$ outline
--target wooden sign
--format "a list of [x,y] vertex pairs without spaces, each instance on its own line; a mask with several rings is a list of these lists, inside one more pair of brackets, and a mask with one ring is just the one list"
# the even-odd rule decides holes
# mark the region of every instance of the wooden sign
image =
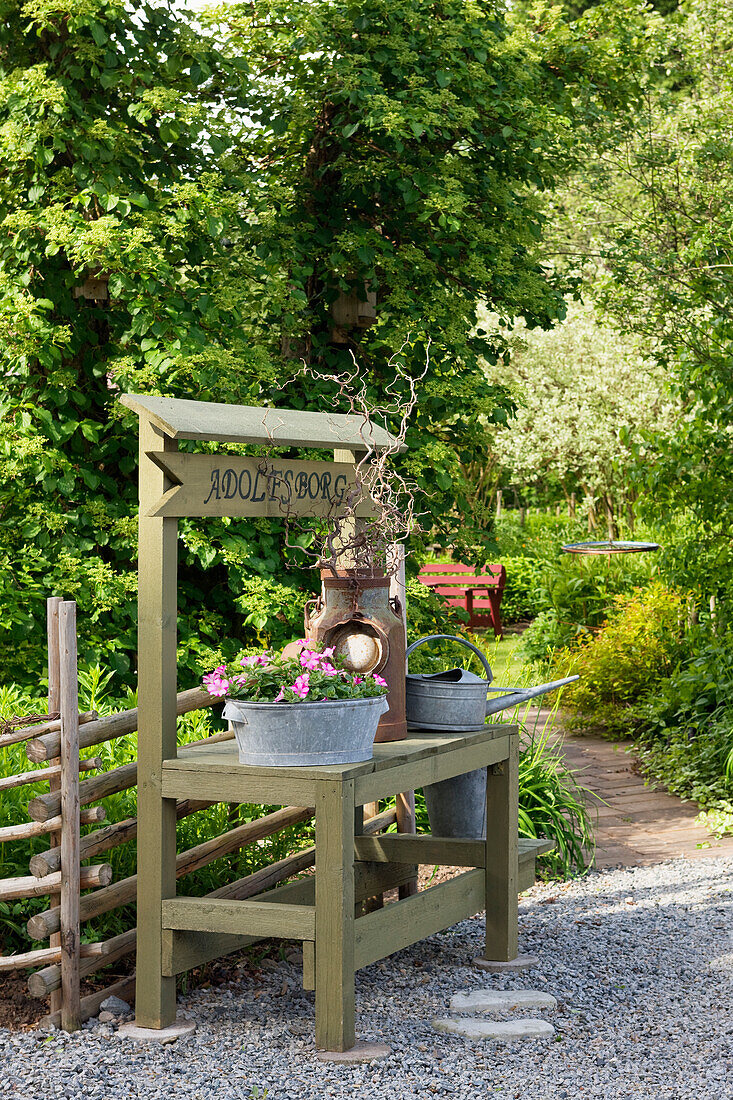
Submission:
[[[356,486],[355,466],[350,463],[319,461],[297,461],[265,457],[147,452],[148,456],[160,467],[174,484],[146,514],[151,517],[266,516],[273,517],[337,517],[348,503],[353,505]],[[355,512],[359,516],[370,516],[373,510],[373,502],[369,498],[360,502]]]

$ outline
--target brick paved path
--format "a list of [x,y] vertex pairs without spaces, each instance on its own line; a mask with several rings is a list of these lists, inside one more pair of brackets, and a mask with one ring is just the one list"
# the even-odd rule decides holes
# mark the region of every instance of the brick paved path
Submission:
[[596,737],[566,735],[562,742],[564,755],[578,782],[599,797],[588,799],[596,821],[596,867],[643,865],[677,857],[698,858],[733,854],[733,836],[718,840],[694,822],[699,809],[694,802],[685,802],[657,787],[645,784],[644,779],[633,770],[634,755],[627,751],[628,742],[618,744]]

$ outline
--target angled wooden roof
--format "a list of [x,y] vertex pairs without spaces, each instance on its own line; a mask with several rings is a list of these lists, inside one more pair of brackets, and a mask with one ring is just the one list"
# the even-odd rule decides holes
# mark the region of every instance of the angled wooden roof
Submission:
[[383,428],[365,423],[360,415],[243,406],[146,395],[126,394],[120,398],[122,403],[140,415],[145,415],[171,438],[251,444],[271,444],[284,447],[347,448],[355,450],[380,449],[395,445],[395,438]]

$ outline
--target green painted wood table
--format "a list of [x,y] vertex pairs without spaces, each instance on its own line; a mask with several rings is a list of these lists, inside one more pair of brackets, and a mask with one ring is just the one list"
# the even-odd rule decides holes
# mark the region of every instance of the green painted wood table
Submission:
[[[185,799],[315,807],[316,837],[315,874],[247,899],[175,897],[174,870],[167,865],[149,887],[154,893],[156,882],[170,882],[170,895],[155,897],[141,880],[141,894],[147,905],[160,903],[162,934],[162,982],[147,982],[136,1012],[150,1027],[170,1024],[171,1002],[152,1003],[151,990],[161,990],[179,972],[264,937],[295,939],[303,942],[304,985],[315,990],[317,1048],[345,1051],[355,1044],[355,971],[486,908],[486,959],[505,961],[517,957],[517,894],[534,880],[534,853],[550,846],[518,841],[518,738],[515,726],[490,725],[481,731],[461,734],[420,731],[402,741],[374,745],[374,759],[360,764],[308,767],[252,767],[239,765],[235,743],[225,741],[204,749],[179,749],[177,758],[164,760],[161,781],[162,803]],[[363,805],[486,766],[487,770],[487,840],[441,838],[416,834],[362,835]],[[451,880],[362,915],[360,901],[412,880],[420,863],[470,867]],[[170,851],[166,863],[176,860]]]

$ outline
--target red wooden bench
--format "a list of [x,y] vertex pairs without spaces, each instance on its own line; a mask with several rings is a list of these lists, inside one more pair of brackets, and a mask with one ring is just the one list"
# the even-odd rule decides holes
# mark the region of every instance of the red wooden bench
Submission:
[[506,582],[505,566],[498,564],[487,565],[482,571],[476,572],[473,567],[452,563],[436,563],[421,566],[418,578],[421,583],[431,588],[451,606],[464,608],[469,616],[468,629],[474,629],[492,626],[496,636],[503,637],[500,609],[501,600]]

